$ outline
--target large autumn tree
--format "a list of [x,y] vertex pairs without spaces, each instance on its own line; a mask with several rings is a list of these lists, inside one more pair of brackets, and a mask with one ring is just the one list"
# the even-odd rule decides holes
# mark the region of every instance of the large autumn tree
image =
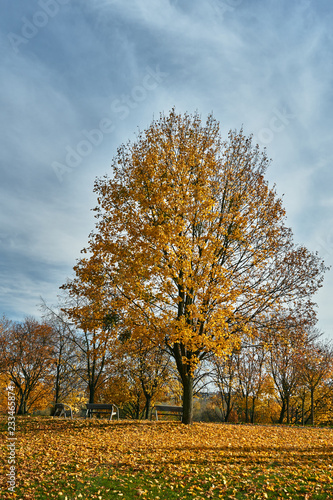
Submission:
[[280,200],[264,178],[269,159],[241,132],[229,132],[227,140],[222,140],[218,122],[210,115],[204,124],[199,115],[177,114],[174,109],[167,116],[163,115],[138,136],[136,142],[120,146],[112,164],[112,176],[96,179],[95,190],[98,198],[96,231],[91,234],[86,254],[75,267],[76,277],[65,286],[71,292],[84,295],[103,312],[108,309],[118,311],[132,335],[148,343],[163,343],[175,360],[183,386],[183,423],[192,423],[194,369],[209,355],[225,356],[239,346],[243,335],[254,335],[263,327],[268,332],[277,332],[278,311],[298,311],[311,309],[310,297],[320,286],[325,268],[319,258],[303,247],[294,245],[291,230],[285,226],[285,213]]

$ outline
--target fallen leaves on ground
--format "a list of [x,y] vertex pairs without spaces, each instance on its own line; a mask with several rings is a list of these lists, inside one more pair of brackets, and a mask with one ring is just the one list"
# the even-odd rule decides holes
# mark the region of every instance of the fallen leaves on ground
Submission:
[[[134,498],[189,498],[193,499],[210,498],[274,498],[333,499],[333,429],[323,428],[302,428],[278,426],[237,425],[198,423],[188,426],[172,422],[109,422],[105,420],[72,420],[45,418],[17,418],[16,463],[16,498],[28,500],[38,498],[37,491],[47,487],[47,497],[60,499],[93,498],[119,498],[124,495],[124,488],[133,482]],[[89,486],[97,477],[106,478],[100,490],[85,496],[84,491],[90,491]],[[7,472],[6,428],[2,428],[4,468]],[[3,498],[15,498],[12,493],[6,493],[5,474],[2,480]],[[66,496],[69,488],[73,496]],[[165,497],[166,487],[170,496]],[[82,484],[82,493],[78,488]]]

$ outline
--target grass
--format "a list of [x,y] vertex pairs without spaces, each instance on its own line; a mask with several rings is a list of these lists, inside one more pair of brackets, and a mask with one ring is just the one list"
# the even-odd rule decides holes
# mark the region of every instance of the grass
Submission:
[[[92,499],[161,499],[276,499],[333,500],[333,430],[326,428],[310,428],[275,426],[210,424],[199,423],[189,427],[175,422],[140,422],[132,421],[109,422],[105,420],[72,420],[45,418],[22,418],[17,418],[16,467],[16,484],[15,495],[7,490],[6,475],[2,479],[2,491],[0,498],[35,499],[81,500]],[[0,434],[3,442],[3,456],[4,466],[8,472],[6,441],[7,429],[3,420]]]

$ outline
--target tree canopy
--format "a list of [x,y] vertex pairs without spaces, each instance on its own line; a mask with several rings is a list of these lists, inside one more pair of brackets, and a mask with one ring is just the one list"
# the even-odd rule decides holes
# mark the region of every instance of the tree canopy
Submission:
[[167,116],[163,115],[137,136],[137,141],[120,146],[112,162],[112,177],[105,176],[96,180],[94,190],[98,198],[96,230],[90,235],[89,245],[75,267],[76,277],[64,286],[73,297],[84,297],[86,306],[69,308],[68,313],[77,321],[100,329],[100,336],[105,334],[105,318],[116,310],[119,319],[113,330],[115,336],[119,328],[129,330],[133,339],[139,339],[147,344],[164,345],[174,359],[183,385],[184,424],[192,422],[193,374],[199,363],[212,354],[224,357],[239,347],[243,336],[276,335],[280,325],[314,323],[315,315],[311,298],[320,286],[326,268],[318,256],[294,244],[291,230],[285,225],[285,211],[274,187],[270,187],[264,177],[269,161],[265,153],[241,132],[230,131],[226,140],[221,139],[219,124],[211,114],[204,124],[199,115],[177,114],[174,108]]

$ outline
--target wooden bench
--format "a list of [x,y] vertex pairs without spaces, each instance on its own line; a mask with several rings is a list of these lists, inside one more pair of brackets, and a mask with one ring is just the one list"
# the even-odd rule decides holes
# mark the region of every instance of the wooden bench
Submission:
[[155,412],[156,421],[158,421],[158,414],[163,415],[170,416],[168,415],[179,416],[182,418],[183,412],[183,407],[181,406],[167,405],[155,405],[153,409]]
[[58,416],[60,417],[63,416],[66,418],[66,412],[69,412],[70,414],[70,418],[73,418],[72,408],[68,405],[63,403],[56,403],[55,406],[55,410],[53,416],[53,417]]
[[86,404],[86,418],[91,418],[93,415],[93,413],[101,414],[106,413],[104,414],[109,414],[109,420],[113,420],[112,419],[113,416],[117,416],[118,421],[119,419],[119,410],[117,406],[113,404],[95,404],[90,403]]

